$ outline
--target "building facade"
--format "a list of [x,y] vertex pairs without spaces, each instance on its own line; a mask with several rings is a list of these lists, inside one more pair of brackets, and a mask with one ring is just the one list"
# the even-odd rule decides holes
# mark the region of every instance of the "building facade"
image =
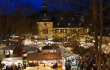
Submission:
[[56,42],[62,42],[77,41],[86,41],[86,38],[88,29],[83,25],[84,23],[84,17],[80,15],[70,15],[66,16],[63,14],[62,16],[61,12],[57,12],[57,14],[51,13],[55,16],[51,16],[49,12],[47,10],[47,5],[45,2],[42,6],[42,9],[40,17],[38,21],[37,20],[38,39],[41,40],[48,40]]

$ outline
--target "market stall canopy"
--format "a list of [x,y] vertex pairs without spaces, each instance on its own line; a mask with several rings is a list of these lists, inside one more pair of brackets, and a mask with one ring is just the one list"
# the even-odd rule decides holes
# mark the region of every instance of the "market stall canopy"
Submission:
[[25,46],[21,48],[26,51],[35,51],[39,49],[37,47],[33,47]]
[[10,46],[5,46],[0,48],[0,50],[13,50],[17,47],[15,46],[14,46],[8,45]]
[[28,53],[27,55],[27,59],[28,61],[41,60],[51,60],[62,59],[61,53]]
[[13,57],[9,58],[4,58],[2,62],[0,63],[16,63],[14,62],[22,63],[22,57]]

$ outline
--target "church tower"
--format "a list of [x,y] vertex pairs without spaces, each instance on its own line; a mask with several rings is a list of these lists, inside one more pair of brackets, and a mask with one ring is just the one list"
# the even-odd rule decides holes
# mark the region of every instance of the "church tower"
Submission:
[[47,12],[47,3],[45,2],[43,2],[42,7],[42,9],[40,13],[39,19],[37,23],[38,33],[38,39],[41,40],[52,40],[53,34],[52,29],[53,31],[53,23],[51,19],[51,15],[50,17],[48,10]]

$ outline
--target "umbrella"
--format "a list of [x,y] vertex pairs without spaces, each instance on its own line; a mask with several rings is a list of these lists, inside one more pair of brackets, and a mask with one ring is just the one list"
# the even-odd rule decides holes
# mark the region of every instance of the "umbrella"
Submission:
[[31,47],[25,46],[21,48],[26,51],[35,51],[39,49],[35,47]]

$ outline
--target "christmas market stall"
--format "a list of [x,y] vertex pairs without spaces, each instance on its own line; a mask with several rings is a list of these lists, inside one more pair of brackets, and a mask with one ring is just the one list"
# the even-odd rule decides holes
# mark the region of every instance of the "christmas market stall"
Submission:
[[27,69],[25,70],[35,69],[36,67],[36,70],[50,70],[58,68],[56,69],[61,70],[62,68],[62,64],[61,60],[62,58],[61,53],[56,52],[52,53],[48,53],[50,52],[46,53],[28,53],[27,56],[26,61],[27,59],[26,66],[29,66],[25,68]]
[[9,58],[4,58],[1,63],[2,65],[2,70],[6,69],[7,66],[14,66],[14,65],[22,67],[22,57],[11,57]]

